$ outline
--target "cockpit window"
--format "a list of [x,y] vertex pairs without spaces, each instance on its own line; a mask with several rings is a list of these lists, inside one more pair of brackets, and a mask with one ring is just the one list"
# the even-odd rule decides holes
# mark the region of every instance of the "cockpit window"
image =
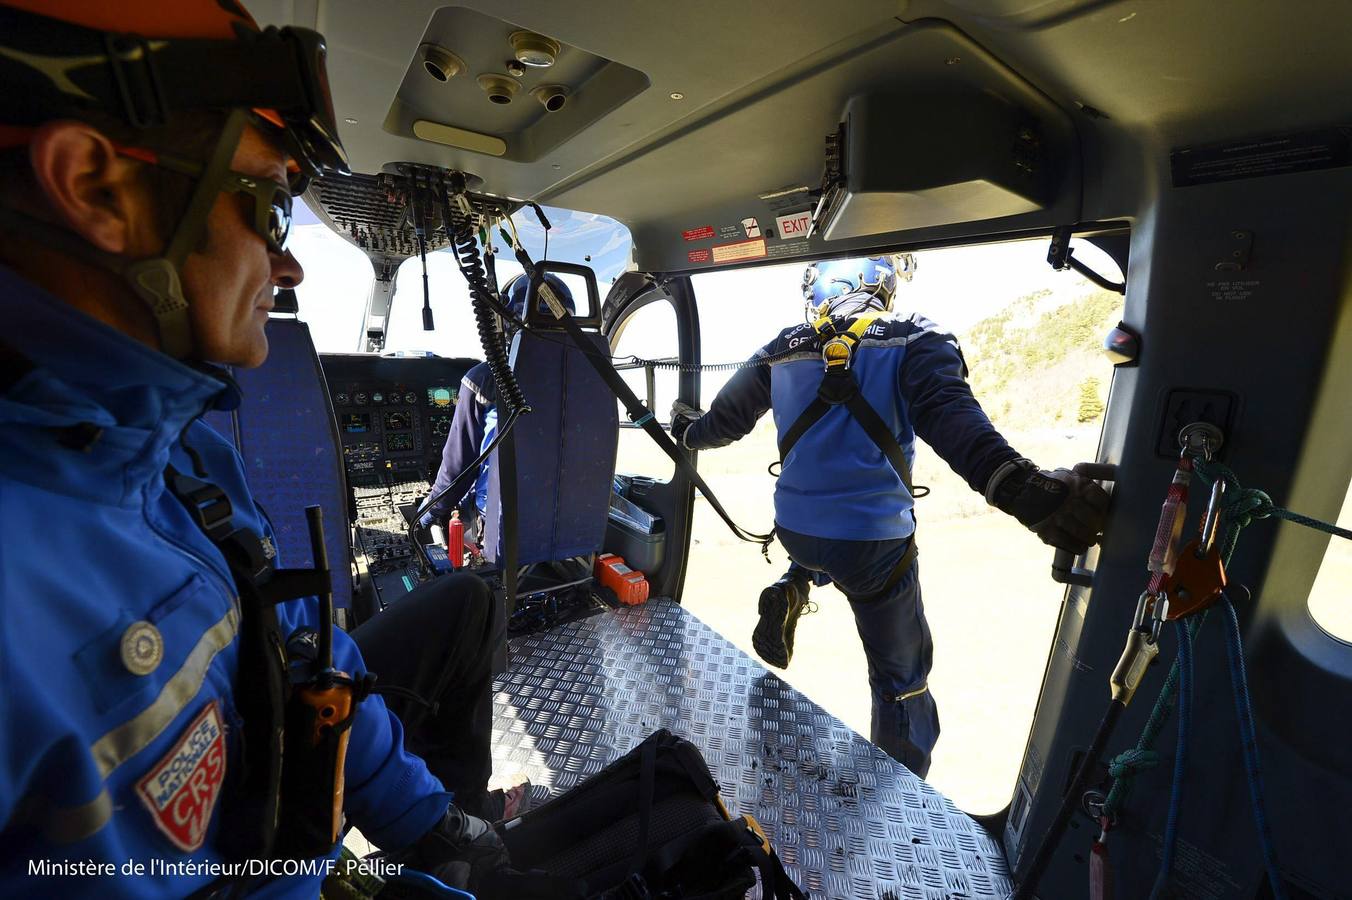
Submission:
[[371,265],[363,252],[337,235],[315,217],[298,197],[294,203],[294,224],[287,246],[304,268],[305,277],[296,290],[300,309],[299,318],[308,324],[318,352],[353,352],[362,348],[362,327],[373,278]]
[[[305,279],[297,289],[302,317],[309,325],[319,352],[354,352],[364,349],[363,324],[373,282],[372,268],[362,252],[326,228],[298,200],[296,223],[289,246],[305,269]],[[431,352],[444,357],[482,357],[466,284],[449,250],[428,254],[427,265],[435,331],[423,331],[422,263],[416,256],[402,262],[386,331],[385,352]],[[548,207],[542,207],[551,227],[547,234],[533,211],[526,207],[513,216],[518,235],[533,260],[547,259],[589,265],[596,271],[601,300],[629,261],[632,239],[626,226],[607,216]],[[499,249],[497,272],[500,287],[521,270],[496,233],[492,240]],[[584,312],[582,280],[563,277],[579,298],[579,313]]]

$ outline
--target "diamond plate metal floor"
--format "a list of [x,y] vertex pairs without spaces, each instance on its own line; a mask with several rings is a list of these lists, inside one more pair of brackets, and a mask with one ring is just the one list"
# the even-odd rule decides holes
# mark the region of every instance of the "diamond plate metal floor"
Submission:
[[1003,900],[1013,889],[1000,847],[978,825],[920,779],[739,650],[683,608],[667,599],[578,621],[509,641],[509,669],[495,681],[494,766],[497,773],[522,772],[530,777],[536,801],[567,790],[626,752],[656,728],[666,727],[700,746],[734,813],[749,813],[761,821],[790,874],[815,898],[887,900]]

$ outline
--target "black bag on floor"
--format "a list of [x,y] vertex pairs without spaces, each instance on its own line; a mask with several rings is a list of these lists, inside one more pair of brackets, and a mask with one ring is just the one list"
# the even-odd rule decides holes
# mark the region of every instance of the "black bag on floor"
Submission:
[[480,898],[542,896],[573,900],[729,900],[743,897],[756,884],[755,872],[759,870],[766,900],[806,900],[806,895],[791,881],[756,821],[748,816],[732,818],[718,795],[718,787],[697,747],[662,728],[593,777],[550,802],[498,826],[516,871],[536,870],[534,876],[503,873],[501,881],[481,888]]

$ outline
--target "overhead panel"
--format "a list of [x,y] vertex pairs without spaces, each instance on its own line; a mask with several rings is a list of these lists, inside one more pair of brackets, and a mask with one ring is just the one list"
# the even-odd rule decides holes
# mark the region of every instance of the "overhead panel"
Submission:
[[[674,129],[630,154],[583,173],[548,198],[553,206],[604,209],[630,224],[639,268],[651,271],[697,270],[751,262],[800,258],[903,243],[1042,229],[1079,220],[1079,159],[1074,127],[1066,113],[956,28],[935,20],[908,25],[892,20],[794,64],[747,88],[706,119]],[[820,233],[808,239],[802,217],[814,209],[826,162],[826,137],[837,135],[849,98],[865,94],[886,94],[893,107],[896,161],[943,161],[920,150],[942,143],[956,153],[966,132],[971,142],[985,141],[1012,122],[1026,123],[1036,137],[1041,179],[1035,191],[1019,194],[997,186],[1003,179],[993,176],[985,200],[966,201],[935,194],[935,202],[870,214],[870,224],[847,238],[827,242]],[[982,96],[990,102],[967,105],[971,116],[988,116],[993,124],[971,129],[934,97]],[[988,153],[989,146],[972,146],[970,156]],[[1010,147],[1007,156],[1025,153],[1026,148]]]
[[389,133],[519,162],[533,162],[649,87],[648,77],[639,70],[487,14],[463,7],[443,7],[434,13],[409,63],[382,125]]

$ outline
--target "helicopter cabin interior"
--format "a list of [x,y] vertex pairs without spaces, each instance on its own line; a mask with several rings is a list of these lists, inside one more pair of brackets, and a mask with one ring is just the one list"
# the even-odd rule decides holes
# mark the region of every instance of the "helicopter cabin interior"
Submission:
[[[1126,294],[1121,326],[1107,337],[1113,373],[1094,469],[1113,495],[1105,539],[1084,558],[1056,560],[1065,591],[1019,773],[1003,813],[974,819],[683,608],[696,488],[680,465],[669,480],[632,479],[624,501],[659,527],[622,535],[627,552],[646,557],[647,603],[589,608],[514,628],[497,681],[494,761],[526,770],[541,793],[564,791],[664,726],[702,748],[731,805],[758,818],[795,881],[815,897],[925,898],[1073,897],[1151,895],[1163,854],[1174,854],[1168,896],[1219,900],[1352,897],[1346,812],[1352,805],[1352,648],[1320,627],[1305,604],[1330,535],[1271,518],[1254,521],[1227,572],[1237,629],[1231,644],[1224,608],[1194,619],[1186,771],[1172,778],[1179,718],[1150,718],[1178,650],[1172,629],[1152,637],[1143,591],[1163,499],[1183,453],[1198,451],[1283,507],[1329,523],[1337,518],[1352,467],[1352,101],[1352,6],[1331,0],[1294,3],[1130,0],[844,0],[834,3],[643,2],[246,0],[261,25],[303,25],[325,34],[335,108],[354,174],[317,181],[304,198],[319,220],[367,255],[373,280],[361,327],[345,353],[318,354],[295,310],[275,310],[268,364],[240,375],[245,405],[211,424],[236,439],[260,495],[324,504],[353,524],[347,536],[332,528],[330,558],[353,560],[354,580],[334,587],[349,626],[453,565],[444,547],[409,525],[434,476],[461,377],[477,359],[383,355],[399,264],[423,252],[446,251],[469,282],[494,295],[492,248],[510,262],[517,222],[550,228],[543,208],[604,214],[633,235],[624,273],[602,286],[579,257],[528,260],[579,285],[576,336],[533,309],[514,345],[486,346],[531,408],[498,451],[483,565],[514,612],[590,579],[589,554],[613,544],[616,433],[625,423],[602,374],[570,351],[586,345],[608,357],[627,320],[651,303],[673,310],[679,399],[702,405],[700,328],[692,277],[704,272],[1040,238],[1054,267],[1088,269],[1073,250],[1090,243],[1116,262],[1126,282],[1090,270],[1088,277]],[[1135,744],[1151,720],[1159,769],[1104,812],[1115,777],[1107,761]],[[1181,784],[1185,851],[1164,846]],[[501,340],[490,305],[475,306],[486,343]],[[1251,734],[1244,731],[1235,670],[1246,671]],[[301,521],[275,523],[280,539],[305,535]],[[1097,857],[1111,827],[1112,871]]]

